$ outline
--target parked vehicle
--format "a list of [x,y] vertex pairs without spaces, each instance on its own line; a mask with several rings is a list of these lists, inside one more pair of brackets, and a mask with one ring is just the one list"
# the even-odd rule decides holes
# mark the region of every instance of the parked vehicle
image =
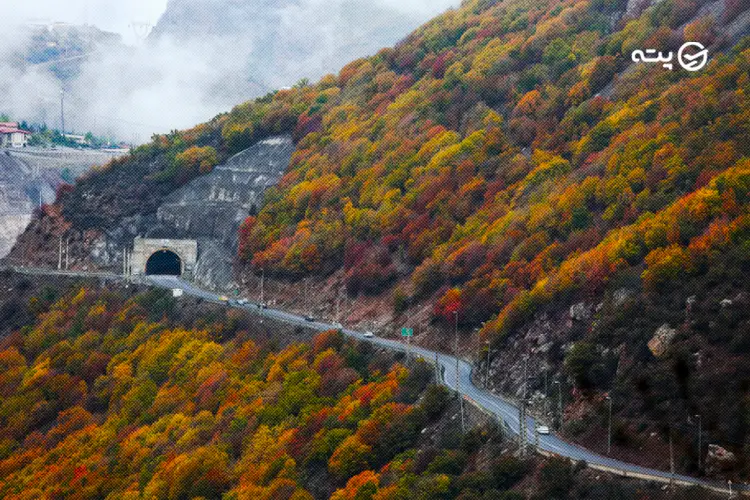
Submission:
[[550,430],[548,426],[541,426],[537,427],[537,433],[541,435],[548,435],[550,434]]

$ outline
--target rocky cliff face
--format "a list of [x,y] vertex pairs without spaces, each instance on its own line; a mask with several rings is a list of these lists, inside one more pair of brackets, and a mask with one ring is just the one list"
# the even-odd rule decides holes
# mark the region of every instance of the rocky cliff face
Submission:
[[288,166],[295,147],[290,136],[279,136],[262,141],[229,159],[225,164],[215,168],[211,174],[200,177],[168,196],[158,209],[156,215],[157,225],[146,234],[150,236],[199,239],[199,258],[195,272],[195,279],[203,285],[213,288],[224,288],[230,285],[232,278],[232,266],[236,252],[239,227],[246,218],[260,207],[264,190],[278,182]]
[[41,203],[50,203],[54,201],[57,187],[64,182],[71,182],[94,166],[108,162],[114,156],[109,153],[69,150],[65,149],[55,150],[47,150],[26,149],[24,150],[9,150],[0,152],[0,257],[6,256],[13,246],[17,238],[25,229],[31,220],[34,211]]
[[238,230],[245,218],[259,208],[266,187],[276,184],[289,164],[294,147],[291,137],[281,136],[265,140],[231,158],[223,165],[216,167],[211,174],[200,177],[168,196],[158,209],[156,216],[159,226],[149,233],[173,237],[209,238],[219,240],[232,246],[236,246]]
[[[120,270],[124,248],[131,248],[135,237],[179,239],[193,239],[199,242],[199,258],[193,278],[203,285],[211,288],[222,289],[232,286],[232,267],[237,248],[238,230],[243,221],[260,207],[264,191],[277,183],[284,174],[290,162],[295,146],[290,136],[276,136],[261,141],[231,158],[208,174],[197,178],[162,198],[153,212],[122,218],[112,229],[77,232],[71,236],[71,249],[74,267]],[[25,240],[14,251],[14,257],[22,258],[34,243]],[[30,238],[35,231],[29,230],[24,236]]]
[[54,187],[63,180],[50,175],[35,175],[35,171],[25,163],[8,152],[0,152],[0,257],[5,256],[10,250],[19,234],[23,232],[31,219],[34,209],[40,201],[47,202],[54,199]]

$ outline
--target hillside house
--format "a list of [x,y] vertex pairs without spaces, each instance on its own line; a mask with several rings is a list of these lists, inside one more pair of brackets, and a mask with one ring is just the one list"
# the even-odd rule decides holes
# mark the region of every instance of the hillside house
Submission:
[[18,128],[18,123],[12,122],[0,122],[0,147],[7,148],[22,148],[27,146],[31,133],[22,129]]

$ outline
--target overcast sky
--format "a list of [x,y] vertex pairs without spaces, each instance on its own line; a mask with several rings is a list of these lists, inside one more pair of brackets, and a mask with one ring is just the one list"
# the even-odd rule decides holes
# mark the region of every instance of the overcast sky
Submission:
[[[4,9],[3,16],[6,22],[16,23],[29,21],[36,22],[68,22],[78,24],[92,24],[101,29],[121,34],[126,43],[131,44],[137,41],[132,25],[134,23],[146,23],[154,26],[166,8],[167,0],[24,0],[14,3],[12,8]],[[411,12],[419,11],[432,12],[454,5],[458,5],[461,0],[380,0],[380,2],[393,8]],[[0,27],[4,20],[0,19]],[[435,4],[440,4],[437,10]]]
[[[276,88],[292,85],[302,77],[316,79],[328,72],[334,72],[352,59],[370,54],[406,35],[410,25],[416,26],[448,8],[459,4],[461,0],[364,0],[396,12],[384,14],[390,19],[410,20],[393,33],[384,33],[388,41],[367,35],[365,39],[358,39],[358,30],[338,30],[346,20],[340,14],[362,7],[362,0],[275,0],[281,27],[311,25],[306,29],[281,29],[277,35],[278,48],[271,43],[270,60],[253,54],[253,43],[267,44],[274,27],[267,33],[248,33],[239,46],[227,48],[224,39],[197,39],[178,40],[166,35],[146,46],[133,30],[133,23],[155,25],[166,8],[169,0],[20,0],[0,15],[0,89],[0,111],[16,119],[60,127],[60,81],[46,65],[18,65],[18,54],[24,54],[26,38],[13,36],[14,30],[5,27],[32,22],[37,23],[65,22],[78,25],[88,24],[121,35],[130,48],[115,48],[93,55],[82,62],[77,75],[65,82],[66,131],[84,133],[88,131],[138,143],[145,141],[154,133],[190,127],[238,104]],[[251,82],[264,82],[260,89]],[[252,5],[254,0],[240,0]]]
[[135,42],[135,36],[131,27],[131,23],[146,23],[154,25],[166,8],[167,0],[30,0],[24,0],[13,4],[12,8],[4,9],[3,16],[6,20],[16,23],[29,21],[52,22],[68,22],[78,24],[92,24],[101,29],[122,34],[127,43]]

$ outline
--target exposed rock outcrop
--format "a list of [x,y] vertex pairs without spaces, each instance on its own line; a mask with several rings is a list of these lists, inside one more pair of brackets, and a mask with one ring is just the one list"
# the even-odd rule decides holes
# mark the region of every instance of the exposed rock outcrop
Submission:
[[71,182],[94,166],[106,163],[117,154],[92,151],[76,150],[63,148],[55,150],[29,149],[0,151],[0,257],[6,256],[13,246],[18,236],[23,232],[30,222],[35,209],[42,203],[52,203],[55,199],[57,186],[65,182]]
[[648,344],[649,349],[655,357],[660,357],[665,354],[677,334],[677,330],[670,327],[669,324],[665,324],[658,328],[654,335]]
[[232,157],[224,164],[217,167],[209,174],[198,178],[168,196],[159,207],[156,214],[157,226],[148,231],[149,236],[169,237],[209,238],[221,241],[232,246],[236,245],[240,224],[261,206],[263,192],[269,187],[276,184],[284,173],[289,164],[295,146],[290,136],[278,136],[261,141],[250,148]]
[[165,239],[189,239],[198,241],[198,259],[192,278],[204,287],[220,290],[236,287],[233,281],[233,263],[237,250],[239,228],[244,220],[261,206],[264,190],[278,183],[289,165],[295,146],[290,136],[276,136],[261,141],[216,167],[211,173],[199,177],[161,199],[155,212],[135,215],[120,219],[112,229],[106,231],[96,230],[85,231],[81,244],[87,262],[76,262],[78,268],[89,267],[119,271],[122,267],[124,249],[132,248],[135,237]]
[[277,136],[262,141],[229,159],[226,163],[217,167],[209,174],[198,178],[168,196],[159,207],[151,227],[143,228],[143,232],[149,237],[186,238],[199,240],[199,257],[194,274],[195,281],[208,288],[217,289],[233,288],[232,267],[237,248],[239,228],[243,221],[260,207],[264,191],[277,183],[286,171],[295,148],[291,136]]
[[735,454],[716,444],[709,444],[705,462],[706,470],[706,474],[710,476],[721,476],[721,475],[732,471],[737,464],[737,459]]
[[587,304],[583,302],[572,305],[569,311],[570,319],[574,321],[582,321],[591,318],[591,311]]
[[613,303],[614,307],[618,308],[623,306],[627,301],[629,299],[634,295],[633,291],[626,288],[622,288],[615,291],[613,295]]

